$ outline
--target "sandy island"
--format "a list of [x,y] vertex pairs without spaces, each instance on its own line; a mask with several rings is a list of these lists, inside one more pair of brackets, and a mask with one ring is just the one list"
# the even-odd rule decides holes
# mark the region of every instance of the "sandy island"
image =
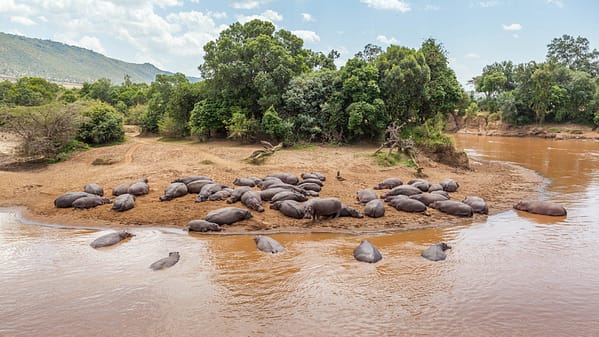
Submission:
[[[414,178],[415,169],[400,167],[386,168],[378,166],[371,155],[376,150],[376,146],[312,146],[305,149],[283,149],[267,159],[263,165],[252,165],[242,161],[260,145],[240,145],[234,142],[218,141],[205,143],[183,142],[166,142],[150,137],[141,137],[129,134],[125,143],[115,146],[97,148],[76,154],[68,161],[39,168],[0,170],[0,207],[24,207],[24,218],[44,223],[89,227],[103,226],[110,227],[143,226],[183,228],[190,220],[203,218],[209,211],[230,205],[223,201],[195,202],[196,194],[189,195],[166,202],[160,202],[159,197],[173,179],[190,175],[206,175],[221,183],[235,187],[232,183],[236,177],[264,176],[270,173],[287,172],[299,175],[304,172],[318,171],[328,176],[321,193],[320,197],[337,197],[347,204],[363,211],[363,206],[355,204],[355,196],[358,189],[371,188],[384,178],[399,177],[405,182]],[[517,166],[494,162],[483,162],[470,159],[471,170],[457,169],[420,158],[421,163],[428,180],[435,183],[445,178],[453,178],[461,184],[460,189],[451,195],[453,200],[461,200],[468,195],[476,195],[485,199],[489,205],[491,215],[508,210],[518,201],[535,195],[542,183],[542,178],[531,171]],[[277,232],[300,232],[321,231],[344,232],[389,231],[424,228],[457,223],[465,220],[430,209],[430,216],[401,212],[387,205],[385,216],[377,219],[369,218],[358,219],[345,217],[313,223],[309,220],[299,220],[286,217],[266,205],[264,213],[253,212],[254,218],[228,226],[223,226],[225,234],[254,231]],[[137,198],[135,209],[124,212],[111,211],[111,205],[103,205],[90,210],[56,209],[53,202],[56,197],[68,191],[82,191],[85,184],[96,183],[102,185],[106,195],[112,198],[111,189],[121,183],[142,177],[149,178],[150,194]],[[338,170],[344,178],[343,182],[334,178]],[[107,165],[91,165],[98,160],[113,164]],[[484,220],[485,215],[475,215],[474,220]],[[240,202],[232,206],[244,207]]]

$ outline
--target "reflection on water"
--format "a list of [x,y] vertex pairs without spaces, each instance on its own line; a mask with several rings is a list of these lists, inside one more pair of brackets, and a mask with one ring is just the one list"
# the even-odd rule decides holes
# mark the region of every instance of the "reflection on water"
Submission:
[[[381,235],[287,234],[271,235],[287,249],[284,253],[273,255],[257,251],[251,235],[209,236],[157,229],[134,228],[135,237],[118,245],[99,250],[91,249],[89,243],[110,230],[55,228],[21,224],[9,210],[0,213],[0,336],[246,336],[269,335],[285,336],[428,335],[599,335],[595,312],[599,305],[599,272],[596,267],[599,251],[595,248],[599,233],[596,223],[599,213],[599,157],[587,154],[597,152],[595,143],[459,136],[455,142],[486,159],[511,161],[536,170],[549,179],[550,183],[542,198],[562,203],[569,209],[567,218],[555,218],[511,211],[488,217],[485,222],[435,229]],[[354,261],[352,252],[362,239],[367,239],[378,247],[384,257],[377,265]],[[446,240],[452,247],[445,262],[431,262],[419,256],[428,245]],[[151,263],[168,255],[168,251],[179,251],[182,259],[170,269],[155,271],[148,269]]]

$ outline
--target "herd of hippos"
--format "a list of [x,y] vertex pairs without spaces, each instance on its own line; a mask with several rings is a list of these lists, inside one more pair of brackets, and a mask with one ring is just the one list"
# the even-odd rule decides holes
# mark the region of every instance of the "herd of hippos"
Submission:
[[[175,179],[165,190],[159,201],[167,201],[192,193],[197,195],[195,201],[200,202],[224,200],[229,204],[241,201],[247,208],[225,207],[208,212],[204,219],[191,220],[187,225],[188,230],[198,232],[221,231],[221,226],[252,218],[251,210],[264,212],[263,202],[268,201],[271,209],[277,210],[287,217],[317,221],[346,216],[360,218],[365,216],[377,218],[385,215],[385,202],[400,211],[427,213],[427,207],[455,216],[470,217],[475,213],[488,214],[488,206],[482,198],[475,196],[467,196],[461,201],[450,200],[449,193],[457,191],[459,183],[452,179],[445,179],[435,184],[423,179],[413,179],[406,184],[399,178],[387,178],[377,184],[371,189],[361,189],[356,194],[357,203],[364,206],[362,211],[344,204],[337,198],[323,198],[317,197],[327,178],[319,172],[301,173],[301,180],[291,173],[277,173],[268,175],[263,178],[236,178],[233,183],[238,187],[234,188],[219,183],[206,176],[191,176]],[[67,192],[54,199],[54,205],[58,208],[68,208],[85,209],[112,203],[112,209],[120,212],[135,208],[136,197],[149,193],[148,179],[144,178],[118,185],[112,189],[114,201],[104,197],[103,188],[97,184],[90,183],[85,186],[83,192]],[[532,213],[553,216],[565,216],[567,213],[564,207],[548,201],[522,201],[514,205],[515,209]],[[367,240],[363,240],[355,249],[353,255],[359,261],[375,263],[381,260],[382,256],[378,249]],[[118,231],[99,237],[90,244],[94,249],[112,245],[135,235],[125,231]],[[254,238],[257,249],[264,252],[273,253],[283,252],[284,248],[275,239],[257,234]],[[424,258],[434,261],[444,260],[446,256],[445,250],[452,248],[442,241],[429,247],[421,253]],[[180,257],[179,252],[170,252],[169,256],[153,263],[150,268],[156,270],[169,267],[177,263]],[[374,190],[388,190],[378,197]]]

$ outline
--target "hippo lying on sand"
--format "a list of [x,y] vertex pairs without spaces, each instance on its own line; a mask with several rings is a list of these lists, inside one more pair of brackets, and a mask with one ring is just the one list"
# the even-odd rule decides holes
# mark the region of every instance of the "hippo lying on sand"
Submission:
[[134,236],[135,235],[125,231],[118,231],[120,232],[115,232],[104,235],[94,240],[90,245],[91,247],[96,248],[104,247],[113,245],[127,238]]
[[375,263],[381,260],[382,256],[378,249],[367,240],[363,240],[358,247],[354,248],[353,256],[359,261],[371,263]]
[[566,216],[567,212],[564,207],[555,203],[547,201],[521,201],[512,207],[516,208],[515,209],[532,213],[537,214],[553,216]]
[[305,214],[305,203],[292,200],[284,200],[282,201],[276,201],[270,205],[270,209],[279,210],[285,216],[297,219],[302,219]]
[[179,261],[180,257],[180,256],[179,252],[170,252],[168,257],[163,258],[155,262],[150,265],[150,268],[154,270],[158,270],[168,268],[174,265]]
[[376,190],[387,189],[391,189],[404,184],[400,178],[387,178],[373,187]]
[[255,241],[257,249],[261,251],[274,254],[276,253],[280,253],[284,251],[284,249],[281,244],[277,241],[269,237],[260,235],[256,235],[253,240]]
[[443,201],[437,201],[430,204],[429,206],[438,210],[445,213],[452,215],[468,217],[473,217],[473,211],[471,206],[461,202],[449,200]]
[[79,198],[72,203],[73,208],[80,209],[87,209],[106,204],[110,204],[111,200],[107,198],[104,198],[98,195],[94,195],[92,196],[88,196],[80,198]]
[[112,209],[112,210],[119,211],[125,211],[134,208],[135,204],[135,196],[131,194],[125,193],[127,194],[122,194],[116,197],[113,204]]
[[340,212],[339,215],[340,217],[344,217],[363,218],[364,216],[365,215],[358,210],[352,207],[343,204]]
[[206,232],[213,231],[217,232],[221,231],[221,227],[218,224],[204,220],[191,220],[187,225],[188,231],[202,232]]
[[180,197],[188,194],[188,190],[187,185],[181,182],[174,182],[176,183],[171,183],[165,190],[164,194],[158,198],[161,201],[168,201],[178,197]]
[[68,192],[61,195],[54,200],[54,203],[55,207],[60,208],[69,208],[73,206],[73,202],[80,198],[87,197],[94,197],[97,195],[85,192]]
[[99,185],[94,183],[89,183],[91,184],[86,184],[84,187],[84,192],[90,193],[93,194],[100,196],[103,196],[104,194],[103,188]]
[[425,250],[422,252],[421,256],[427,259],[432,261],[436,261],[445,260],[446,256],[445,250],[450,249],[452,248],[445,243],[438,243],[429,247]]
[[314,198],[306,203],[305,212],[304,218],[308,219],[310,218],[314,221],[319,221],[321,217],[328,217],[332,216],[332,218],[338,217],[340,215],[342,204],[340,200],[336,198]]
[[385,207],[383,202],[379,199],[374,199],[376,200],[372,200],[366,204],[364,210],[364,214],[369,217],[376,218],[378,218],[384,216],[385,212]]
[[377,195],[376,194],[373,190],[369,189],[361,189],[356,193],[356,197],[357,203],[364,205],[373,200],[377,199]]
[[251,218],[252,214],[246,209],[237,208],[233,207],[224,207],[226,208],[221,208],[211,211],[206,215],[205,220],[211,222],[221,225],[229,225],[236,222]]
[[471,206],[474,213],[488,214],[488,206],[485,201],[481,197],[473,196],[467,196],[462,202]]

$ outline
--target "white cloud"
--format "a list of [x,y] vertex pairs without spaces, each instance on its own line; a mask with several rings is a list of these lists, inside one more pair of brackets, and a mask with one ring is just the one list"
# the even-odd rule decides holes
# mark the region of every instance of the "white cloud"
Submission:
[[469,53],[464,56],[467,58],[477,59],[480,58],[480,55],[476,53]]
[[398,0],[359,0],[363,3],[366,3],[368,6],[376,9],[389,10],[396,10],[401,12],[405,12],[410,11],[410,5],[404,1]]
[[483,1],[485,2],[480,2],[478,3],[480,7],[487,8],[494,7],[498,5],[498,2],[496,1]]
[[75,45],[84,48],[89,49],[102,54],[105,54],[106,52],[99,39],[95,37],[87,36],[87,35],[76,41],[66,41],[65,43],[72,45]]
[[260,14],[245,16],[247,15],[239,15],[237,16],[237,20],[242,24],[246,23],[255,19],[266,21],[274,22],[283,20],[283,16],[280,14],[272,10],[266,10],[266,11]]
[[563,2],[560,0],[547,0],[547,2],[548,4],[553,5],[559,8],[563,8],[564,6]]
[[376,40],[382,43],[387,44],[396,44],[399,42],[396,38],[392,37],[389,38],[384,35],[378,35],[376,38]]
[[301,14],[302,16],[302,20],[305,22],[309,22],[314,21],[314,19],[312,15],[308,13],[303,13]]
[[504,30],[513,31],[518,31],[522,29],[522,26],[520,24],[516,23],[513,23],[509,25],[502,25],[502,26]]
[[308,42],[316,42],[320,41],[320,37],[313,31],[301,30],[295,30],[290,32],[301,38],[305,41]]
[[31,26],[36,25],[36,22],[26,17],[22,16],[11,16],[10,19],[11,22],[27,26]]
[[5,13],[14,14],[18,16],[24,16],[32,13],[32,9],[30,6],[23,4],[16,4],[14,0],[3,0],[1,1],[0,2],[0,13]]
[[234,2],[232,5],[233,8],[238,9],[242,9],[246,10],[253,9],[260,7],[263,4],[267,2],[265,1],[251,0],[249,1],[244,1]]

